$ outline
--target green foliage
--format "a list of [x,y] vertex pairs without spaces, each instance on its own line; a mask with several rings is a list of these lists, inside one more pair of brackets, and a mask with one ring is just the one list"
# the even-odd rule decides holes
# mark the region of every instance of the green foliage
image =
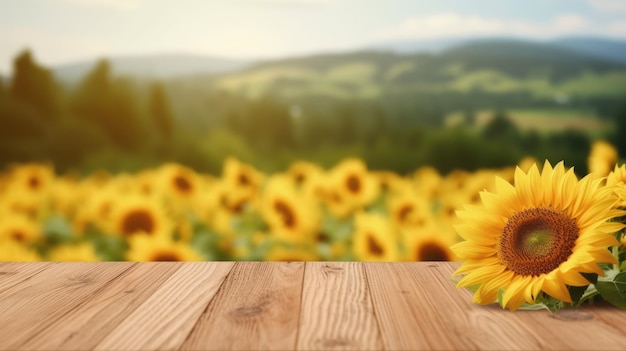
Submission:
[[[408,173],[423,165],[432,165],[445,173],[457,168],[473,169],[514,165],[522,156],[531,155],[538,159],[566,160],[581,172],[585,170],[591,137],[588,132],[559,129],[537,132],[525,122],[542,119],[538,126],[545,125],[545,112],[556,120],[560,111],[569,111],[559,120],[570,120],[583,104],[590,114],[580,117],[590,121],[598,121],[594,108],[614,114],[617,128],[612,139],[623,154],[622,135],[626,126],[618,103],[611,97],[601,100],[576,100],[566,107],[555,108],[553,99],[512,92],[491,93],[473,89],[457,92],[436,88],[473,71],[463,60],[478,64],[470,53],[460,61],[448,61],[429,55],[399,56],[393,54],[361,53],[304,58],[289,61],[289,71],[284,71],[284,62],[262,65],[236,74],[213,78],[192,77],[160,82],[140,81],[115,76],[107,60],[99,61],[77,86],[62,91],[48,71],[34,62],[30,53],[24,52],[17,57],[15,75],[4,92],[0,88],[0,164],[36,160],[52,162],[59,171],[87,171],[104,168],[114,171],[128,171],[174,161],[211,173],[219,173],[225,157],[234,156],[265,171],[285,169],[292,161],[304,159],[329,167],[346,157],[356,156],[364,159],[370,168]],[[279,93],[300,84],[308,84],[318,79],[341,85],[343,90],[362,89],[353,85],[376,85],[380,93],[364,98],[358,93],[337,97],[314,93],[301,95]],[[250,100],[246,92],[235,92],[257,82],[257,98]],[[460,118],[455,128],[444,126],[455,112]],[[495,118],[483,118],[489,111],[499,111]],[[222,90],[222,84],[240,88]],[[278,84],[274,81],[277,75],[283,78]],[[513,71],[505,74],[516,79]],[[601,131],[592,137],[602,137]]]
[[130,81],[122,79],[112,79],[109,61],[101,60],[96,66],[83,80],[74,99],[74,110],[77,116],[85,118],[104,130],[111,139],[118,147],[128,150],[133,150],[141,143],[140,128],[136,107],[137,99],[133,92],[133,88]]
[[167,139],[174,133],[174,120],[168,98],[161,83],[153,83],[150,88],[149,107],[149,112],[156,130],[160,135],[162,137]]
[[47,69],[37,64],[34,60],[29,50],[25,50],[17,56],[14,62],[14,75],[11,82],[10,93],[16,99],[22,101],[35,109],[43,119],[53,119],[59,115],[60,104],[58,95],[60,91],[59,87],[55,81],[51,72]]
[[626,272],[621,272],[616,275],[612,280],[600,280],[595,284],[596,288],[602,297],[603,298],[608,301],[612,304],[623,309],[626,309]]

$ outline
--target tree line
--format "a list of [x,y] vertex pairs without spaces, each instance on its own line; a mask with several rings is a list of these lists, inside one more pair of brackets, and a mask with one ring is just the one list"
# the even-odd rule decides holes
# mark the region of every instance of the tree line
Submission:
[[[478,128],[470,108],[462,123],[454,127],[444,127],[443,120],[454,97],[444,98],[386,96],[378,100],[341,100],[314,98],[296,103],[267,95],[257,99],[248,99],[231,92],[193,93],[180,94],[175,83],[155,81],[142,82],[115,75],[109,62],[103,58],[74,86],[60,84],[50,70],[37,63],[30,51],[25,50],[15,58],[12,77],[0,86],[0,168],[15,162],[50,162],[60,171],[88,172],[97,169],[116,171],[133,171],[171,161],[182,163],[201,171],[219,173],[223,159],[233,155],[266,171],[284,170],[291,162],[304,159],[329,167],[344,157],[355,156],[363,158],[371,168],[406,173],[424,165],[434,166],[444,173],[459,168],[470,170],[488,167],[500,167],[515,164],[524,156],[533,156],[539,159],[564,160],[584,171],[591,137],[584,132],[571,130],[548,134],[537,131],[520,131],[500,106],[495,107],[494,116],[486,126]],[[616,131],[607,137],[626,153],[626,143],[621,137],[626,131],[626,108],[618,104],[610,108],[616,122]],[[199,106],[191,112],[190,105]]]

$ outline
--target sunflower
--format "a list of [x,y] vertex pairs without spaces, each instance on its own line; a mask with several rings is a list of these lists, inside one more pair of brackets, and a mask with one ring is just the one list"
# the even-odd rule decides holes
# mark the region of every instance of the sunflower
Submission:
[[101,261],[100,257],[96,253],[93,245],[87,242],[80,243],[59,245],[51,249],[48,253],[48,260],[58,262],[97,262]]
[[590,153],[587,160],[587,164],[589,172],[593,177],[597,178],[606,176],[609,174],[616,164],[618,159],[618,153],[615,147],[609,143],[603,140],[597,140],[592,144]]
[[441,186],[443,182],[443,179],[439,172],[434,168],[429,166],[423,166],[416,170],[410,178],[414,183],[418,192],[422,194],[429,199],[433,199],[440,195],[441,191]]
[[254,193],[258,191],[264,179],[264,175],[251,166],[243,163],[232,157],[228,157],[224,163],[222,177],[225,181],[234,187],[244,189],[251,193]]
[[291,164],[287,172],[288,174],[298,186],[304,187],[309,183],[317,176],[323,172],[322,168],[317,165],[317,164],[305,161],[298,161]]
[[275,246],[266,253],[265,260],[268,261],[291,262],[311,261],[315,261],[319,260],[319,256],[309,250],[304,249],[299,247],[295,248],[290,248],[282,246]]
[[20,243],[13,240],[0,239],[0,262],[33,262],[42,261],[41,256],[34,250]]
[[360,261],[397,261],[399,257],[397,236],[391,224],[386,217],[379,214],[373,214],[360,212],[355,215],[355,231],[353,235],[353,248],[356,258]]
[[405,254],[408,261],[455,261],[459,258],[451,251],[450,246],[456,242],[450,235],[448,235],[436,225],[429,225],[429,226],[417,229],[404,230],[402,234],[404,245],[406,250]]
[[191,248],[188,244],[163,237],[156,237],[143,234],[139,234],[129,238],[129,248],[125,255],[128,261],[140,262],[163,261],[202,261],[203,257],[198,252]]
[[129,196],[117,198],[112,204],[111,211],[110,231],[115,234],[121,235],[125,237],[129,237],[136,234],[142,233],[153,236],[162,236],[167,237],[171,236],[173,228],[173,223],[163,205],[156,198],[137,195],[129,195]]
[[390,197],[388,200],[391,220],[397,228],[410,227],[423,227],[433,221],[433,214],[431,210],[431,203],[421,195],[409,193],[405,193],[400,195]]
[[71,217],[74,216],[77,210],[81,206],[83,194],[79,191],[80,185],[78,180],[68,176],[57,178],[52,187],[50,196],[52,208],[57,212],[67,217]]
[[14,198],[13,207],[21,212],[35,217],[41,210],[46,208],[47,202],[49,198],[51,187],[55,179],[53,168],[49,165],[33,163],[16,165],[10,169],[8,179],[5,185],[5,194]]
[[37,243],[42,237],[41,228],[39,224],[25,215],[17,213],[19,214],[4,214],[0,215],[0,240],[6,239],[11,240],[25,244]]
[[150,192],[154,192],[168,200],[168,203],[174,210],[179,211],[187,210],[191,205],[197,195],[201,191],[200,176],[192,169],[182,165],[174,163],[166,163],[157,170],[154,175],[154,185],[150,187],[149,175],[144,175],[142,181],[142,188],[145,190],[151,189]]
[[547,160],[541,173],[535,165],[526,173],[520,169],[516,169],[514,186],[500,178],[496,178],[496,191],[492,193],[485,191],[481,193],[482,205],[467,206],[456,214],[464,222],[456,226],[459,234],[465,241],[453,245],[452,249],[465,263],[454,273],[466,275],[458,282],[457,287],[479,286],[473,298],[474,302],[484,304],[496,302],[499,289],[504,289],[501,305],[512,310],[519,308],[525,301],[533,305],[541,291],[564,302],[573,302],[566,286],[586,286],[590,284],[580,273],[591,273],[604,274],[598,262],[615,263],[615,259],[606,248],[618,242],[613,233],[623,228],[623,224],[607,221],[624,213],[616,208],[617,198],[601,185],[602,180],[589,177],[578,180],[572,169],[566,171],[562,161],[553,168]]
[[319,217],[318,208],[311,198],[303,194],[296,189],[290,178],[284,176],[276,175],[269,179],[267,185],[264,189],[263,193],[262,208],[262,214],[273,234],[280,238],[290,242],[301,242],[306,241],[312,238],[313,233],[317,231],[319,224]]
[[378,196],[380,189],[375,177],[371,175],[362,160],[354,158],[350,158],[344,160],[332,169],[330,173],[331,177],[329,186],[331,191],[335,191],[339,197],[346,201],[353,210],[357,210],[370,204]]

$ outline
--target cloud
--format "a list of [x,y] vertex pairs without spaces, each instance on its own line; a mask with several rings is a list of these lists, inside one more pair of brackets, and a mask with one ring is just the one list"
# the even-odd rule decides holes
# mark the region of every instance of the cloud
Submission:
[[626,1],[622,0],[588,0],[592,8],[597,11],[602,12],[612,13],[619,12],[626,12]]
[[450,37],[472,37],[509,36],[533,38],[537,39],[571,35],[586,35],[591,34],[615,36],[624,36],[623,23],[594,23],[585,17],[578,14],[562,14],[547,22],[536,22],[516,20],[508,20],[453,13],[443,13],[429,16],[415,17],[406,20],[402,23],[377,30],[373,34],[373,39],[377,41],[434,39]]
[[111,10],[120,11],[129,11],[138,9],[140,5],[140,0],[63,0],[67,3],[81,6],[94,8],[99,9]]

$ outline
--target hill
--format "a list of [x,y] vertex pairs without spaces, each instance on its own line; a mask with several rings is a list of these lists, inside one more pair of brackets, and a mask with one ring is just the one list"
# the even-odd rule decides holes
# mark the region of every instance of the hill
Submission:
[[211,84],[216,88],[239,92],[249,96],[271,94],[290,97],[315,95],[339,98],[369,98],[398,93],[484,91],[490,93],[502,93],[523,92],[533,95],[552,98],[556,94],[583,94],[580,84],[585,83],[587,92],[594,94],[622,94],[626,89],[626,64],[550,44],[517,40],[477,40],[458,45],[438,53],[420,53],[404,54],[374,50],[291,58],[257,63],[239,71],[223,74],[216,77],[196,77],[190,78],[205,86]]
[[[247,66],[249,62],[216,57],[182,54],[165,54],[161,55],[149,55],[116,57],[108,58],[115,73],[140,77],[167,78],[196,74],[210,74],[231,72]],[[54,67],[52,72],[61,80],[67,82],[75,82],[84,76],[95,65],[96,60],[91,61],[83,61]]]
[[564,38],[553,41],[554,45],[571,50],[618,62],[626,63],[626,41],[622,40],[599,38],[588,38],[572,37],[570,38]]

